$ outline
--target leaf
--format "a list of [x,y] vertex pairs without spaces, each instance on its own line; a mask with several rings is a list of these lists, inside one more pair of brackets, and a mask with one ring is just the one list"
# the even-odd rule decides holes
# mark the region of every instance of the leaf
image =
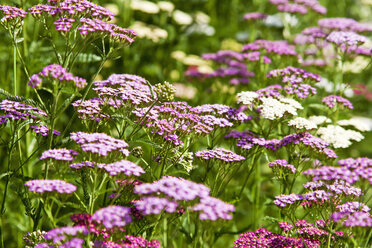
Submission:
[[82,53],[78,54],[78,55],[76,59],[76,63],[89,63],[102,61],[102,57],[98,56],[94,54],[91,54]]
[[72,101],[76,96],[80,96],[82,94],[77,93],[76,95],[76,93],[72,95],[66,99],[65,100],[61,105],[58,110],[58,111],[56,112],[61,113],[61,111],[65,110]]
[[8,100],[9,100],[17,102],[23,103],[34,106],[35,107],[39,107],[37,108],[43,109],[43,106],[37,102],[31,99],[27,99],[23,97],[19,96],[15,96],[5,90],[1,88],[0,89],[0,95],[6,96],[4,97]]

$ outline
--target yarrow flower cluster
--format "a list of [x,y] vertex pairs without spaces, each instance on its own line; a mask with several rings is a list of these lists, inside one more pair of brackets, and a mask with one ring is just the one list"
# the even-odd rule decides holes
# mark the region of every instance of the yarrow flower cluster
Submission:
[[272,98],[262,97],[260,100],[262,104],[257,107],[259,110],[261,116],[265,119],[274,120],[280,118],[281,118],[287,114],[293,115],[297,115],[297,110],[302,109],[303,109],[302,105],[300,103],[293,99],[287,98],[279,98],[279,100]]
[[78,154],[79,153],[71,149],[61,148],[58,149],[51,149],[43,152],[41,158],[40,156],[40,160],[51,159],[57,160],[60,161],[73,161]]
[[260,228],[253,232],[249,232],[240,234],[240,236],[235,242],[234,248],[246,248],[269,247],[291,247],[306,248],[304,247],[313,248],[320,248],[321,242],[318,240],[307,237],[301,237],[293,238],[285,236],[280,235],[269,231],[264,228]]
[[270,162],[268,163],[269,167],[273,168],[275,170],[283,170],[285,172],[296,173],[297,170],[296,169],[293,165],[289,164],[288,161],[284,160],[276,160],[272,162]]
[[34,120],[38,120],[41,118],[47,117],[47,114],[42,110],[27,104],[22,103],[9,100],[2,100],[0,104],[0,108],[5,114],[2,118],[2,119],[9,120],[25,120],[29,118]]
[[245,157],[242,156],[234,153],[234,152],[227,150],[223,148],[217,148],[213,150],[209,150],[199,151],[195,153],[195,156],[205,160],[214,159],[220,160],[223,162],[228,162],[226,163],[233,162],[239,162],[245,160]]
[[343,45],[350,46],[357,46],[362,44],[368,42],[368,41],[367,37],[360,35],[357,34],[353,32],[338,31],[334,31],[328,35],[326,39],[326,40],[339,46]]
[[277,6],[277,9],[282,12],[304,14],[308,13],[308,10],[313,10],[313,11],[318,13],[324,15],[327,13],[327,9],[323,6],[319,4],[320,3],[316,0],[270,0],[270,3]]
[[[249,116],[248,116],[239,109],[234,108],[226,105],[220,104],[205,104],[203,105],[194,107],[193,109],[197,111],[200,115],[205,114],[209,116],[213,115],[222,120],[221,118],[225,119],[230,122],[237,123],[248,122],[253,117]],[[203,115],[202,118],[204,118]]]
[[107,80],[99,81],[94,82],[95,87],[93,89],[99,97],[103,104],[108,105],[115,108],[132,106],[147,105],[157,100],[157,96],[155,92],[151,91],[151,87],[147,83],[145,79],[139,76],[128,74],[112,74]]
[[351,140],[357,141],[358,142],[365,138],[364,137],[361,133],[353,130],[346,130],[340,126],[330,125],[326,126],[328,127],[321,127],[317,130],[317,134],[324,140],[335,148],[345,148],[349,147],[352,143],[351,144]]
[[146,183],[135,186],[134,193],[136,194],[143,195],[139,201],[135,202],[136,208],[144,214],[158,214],[164,211],[171,213],[173,213],[180,207],[184,205],[184,201],[189,202],[199,199],[199,203],[193,206],[189,206],[188,209],[192,211],[201,212],[198,217],[202,220],[210,220],[214,221],[220,218],[225,219],[231,219],[232,217],[230,213],[235,210],[233,205],[224,202],[216,198],[209,196],[210,192],[209,188],[201,184],[199,184],[180,178],[166,176],[159,180],[152,183]]
[[101,168],[105,170],[112,176],[119,175],[117,174],[122,173],[128,176],[134,175],[135,176],[139,176],[145,172],[141,167],[134,163],[130,161],[125,160],[121,160],[113,163],[108,164],[98,163],[96,167]]
[[247,44],[243,46],[243,51],[264,51],[269,54],[274,54],[290,56],[294,56],[296,57],[298,55],[295,49],[295,46],[291,45],[289,45],[287,41],[275,41],[261,40],[257,40],[252,43]]
[[[44,136],[44,137],[49,135],[49,127],[45,125],[39,124],[41,125],[36,126],[32,125],[29,127],[31,128],[35,131],[34,132],[43,136]],[[52,133],[54,135],[60,135],[60,132],[54,129]]]
[[92,216],[92,220],[98,223],[99,224],[101,224],[106,228],[110,229],[116,227],[123,227],[132,222],[131,214],[130,216],[131,211],[129,207],[115,206],[109,206],[96,211]]
[[26,17],[27,13],[27,12],[22,9],[16,7],[5,5],[0,5],[0,16],[2,16],[1,20],[0,21],[5,28],[9,27],[5,24],[10,24],[10,26],[15,25],[15,26],[19,26],[22,25],[22,22],[25,17]]
[[102,107],[104,106],[104,102],[98,98],[91,98],[93,99],[83,100],[85,101],[78,100],[72,103],[72,105],[75,109],[78,114],[79,118],[83,119],[84,120],[92,120],[98,122],[102,120],[109,119],[110,115],[103,113]]
[[48,2],[52,5],[42,4],[36,5],[29,9],[29,13],[38,20],[40,19],[44,21],[49,18],[55,18],[54,24],[57,32],[61,32],[64,36],[68,31],[69,33],[74,26],[79,31],[83,39],[88,36],[103,37],[109,37],[111,41],[121,44],[132,44],[137,33],[130,29],[125,29],[111,23],[107,23],[107,21],[112,20],[114,15],[111,12],[104,8],[86,0],[66,0],[64,1]]
[[25,183],[25,185],[29,187],[29,191],[32,191],[36,193],[42,193],[55,191],[62,194],[65,193],[69,194],[75,192],[77,188],[75,185],[66,182],[62,180],[30,180]]
[[258,12],[252,12],[250,13],[246,13],[243,18],[248,21],[253,20],[260,20],[265,19],[267,18],[267,14],[260,13]]
[[332,95],[331,95],[324,97],[322,100],[322,102],[330,108],[332,109],[333,108],[337,105],[335,104],[340,104],[349,109],[353,109],[354,108],[351,102],[348,100],[340,96]]
[[143,123],[139,123],[150,129],[151,132],[162,137],[176,146],[182,146],[183,144],[181,138],[191,134],[202,135],[209,134],[213,129],[212,127],[202,122],[203,120],[198,110],[190,106],[185,102],[164,102],[162,105],[153,107],[152,109],[148,108],[140,108],[133,111],[133,112]]
[[125,148],[129,146],[124,140],[116,139],[104,133],[91,133],[77,132],[75,133],[71,133],[70,138],[80,145],[80,146],[83,151],[92,153],[97,154],[101,156],[107,156],[111,153],[115,151],[119,153],[124,156],[129,156],[129,151]]
[[301,117],[298,117],[294,119],[289,121],[287,125],[293,127],[297,129],[312,130],[317,128],[317,125],[314,123],[306,119]]
[[62,66],[57,64],[54,64],[44,67],[40,73],[32,75],[29,82],[28,81],[28,85],[34,88],[35,88],[41,85],[42,81],[46,79],[51,81],[55,80],[62,83],[74,83],[77,88],[80,89],[84,89],[87,84],[86,80],[82,78],[75,76],[67,71],[67,69],[62,67]]

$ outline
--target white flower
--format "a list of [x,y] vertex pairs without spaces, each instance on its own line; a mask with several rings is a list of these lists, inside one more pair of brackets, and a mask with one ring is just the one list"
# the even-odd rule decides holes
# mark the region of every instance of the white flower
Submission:
[[[316,83],[315,86],[319,88],[323,88],[326,92],[330,93],[334,92],[334,83],[323,77],[321,81]],[[345,84],[337,84],[335,90],[338,92],[342,90],[346,97],[353,97],[354,94],[352,89]]]
[[166,39],[168,35],[167,31],[156,26],[152,25],[148,25],[142,22],[136,21],[130,28],[136,31],[138,35],[138,37],[145,38],[152,40],[153,42],[157,42],[161,39]]
[[132,0],[131,3],[131,8],[134,10],[142,11],[142,12],[150,14],[156,14],[159,12],[159,8],[157,4],[154,3],[149,1],[139,0]]
[[338,123],[339,125],[344,126],[352,126],[362,132],[371,131],[372,129],[372,119],[368,118],[360,117],[354,117],[348,120],[339,120]]
[[295,129],[300,129],[311,130],[317,128],[317,125],[314,123],[306,119],[301,117],[298,117],[294,119],[289,121],[288,124],[288,125],[297,128]]
[[325,116],[310,116],[308,120],[312,122],[317,125],[319,125],[325,123],[331,123],[331,120]]
[[180,25],[189,25],[191,24],[193,20],[191,16],[188,14],[184,12],[179,10],[175,10],[173,13],[173,17],[174,21]]
[[195,19],[196,23],[201,24],[208,24],[210,21],[210,17],[206,14],[200,11],[197,11],[195,15]]
[[160,1],[159,0],[158,5],[160,9],[160,10],[171,13],[174,9],[174,4],[170,2],[166,1]]
[[264,97],[260,99],[262,103],[262,104],[257,107],[260,109],[260,113],[263,118],[272,120],[283,117],[285,113],[288,113],[292,115],[297,115],[297,110],[299,109],[303,109],[303,108],[300,103],[295,100],[287,98],[280,98],[279,100],[272,98],[268,98]]
[[246,92],[241,92],[237,94],[237,102],[238,104],[251,105],[255,99],[257,99],[259,95],[258,93],[251,91],[244,91]]
[[335,148],[345,148],[349,147],[352,143],[351,144],[351,140],[357,141],[357,142],[361,141],[364,137],[361,133],[351,130],[347,130],[339,126],[331,125],[326,126],[328,127],[322,127],[318,129],[317,134],[321,136],[319,137],[324,140]]

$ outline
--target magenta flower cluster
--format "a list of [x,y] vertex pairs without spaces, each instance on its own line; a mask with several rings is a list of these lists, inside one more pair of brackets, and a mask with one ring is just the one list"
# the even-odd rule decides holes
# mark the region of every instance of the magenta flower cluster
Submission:
[[134,191],[135,194],[144,195],[135,204],[136,208],[146,215],[151,214],[158,214],[164,211],[171,213],[173,213],[187,202],[193,202],[198,199],[200,199],[196,205],[185,207],[192,211],[200,212],[199,217],[202,220],[210,220],[214,221],[220,218],[229,220],[233,217],[229,214],[235,210],[233,205],[224,202],[216,198],[209,196],[210,192],[209,188],[205,186],[182,178],[178,178],[170,176],[166,176],[159,180],[152,183],[145,183],[140,185],[136,185]]
[[98,163],[97,162],[97,167],[105,170],[112,176],[118,175],[118,174],[122,173],[128,176],[129,176],[133,175],[137,177],[146,172],[141,168],[141,167],[134,163],[130,161],[126,160],[123,160],[108,164]]
[[278,11],[292,13],[304,14],[308,13],[309,9],[320,14],[324,15],[327,13],[327,9],[323,6],[316,0],[270,0],[270,3],[277,6]]
[[74,83],[77,88],[80,89],[84,89],[87,84],[86,80],[82,78],[73,75],[60,65],[56,64],[52,64],[45,67],[44,67],[40,73],[32,75],[29,82],[28,81],[28,85],[34,88],[35,88],[41,85],[42,81],[45,79],[53,81],[54,80],[58,81],[62,83]]
[[41,158],[40,156],[40,160],[51,159],[57,160],[60,161],[73,161],[78,154],[79,153],[71,149],[61,148],[57,149],[53,149],[47,150],[43,152]]
[[272,162],[270,162],[268,163],[269,167],[273,168],[274,170],[276,169],[283,170],[285,172],[296,173],[297,170],[296,169],[292,164],[289,164],[287,160],[276,160]]
[[84,152],[88,152],[102,156],[107,156],[111,153],[116,151],[117,152],[124,156],[129,156],[129,151],[125,148],[129,146],[124,140],[116,139],[104,133],[91,133],[78,132],[74,133],[71,133],[70,138],[76,142]]
[[293,238],[274,233],[271,232],[264,228],[260,228],[253,232],[249,232],[240,234],[240,236],[235,242],[234,248],[246,248],[269,247],[282,247],[313,248],[320,248],[321,243],[318,240],[306,237]]
[[25,120],[29,118],[35,120],[39,120],[40,118],[47,117],[47,114],[42,110],[27,104],[22,103],[9,100],[2,100],[0,104],[0,108],[5,114],[2,118],[2,119],[7,120]]
[[244,157],[233,152],[229,150],[222,148],[217,148],[213,150],[209,150],[199,151],[195,153],[195,156],[200,158],[204,160],[220,160],[220,161],[228,163],[233,162],[239,162],[245,160],[245,157]]
[[121,206],[109,206],[96,211],[92,216],[92,221],[94,221],[98,223],[98,224],[102,224],[105,228],[110,229],[117,227],[123,227],[127,225],[132,222],[132,219],[130,214],[131,212],[130,208]]
[[[49,127],[45,125],[39,124],[41,125],[35,126],[37,125],[31,125],[30,128],[32,128],[34,132],[43,136],[44,136],[44,137],[49,135]],[[60,132],[54,129],[52,133],[55,135],[60,135]]]
[[354,108],[351,102],[345,98],[344,98],[340,96],[332,95],[331,95],[324,97],[322,100],[322,102],[330,108],[332,109],[333,108],[338,104],[340,104],[345,107],[349,109],[353,109]]
[[36,193],[40,193],[51,192],[55,191],[61,194],[67,193],[68,194],[75,192],[77,188],[75,185],[66,182],[62,180],[30,180],[25,183],[25,185],[29,187],[29,191],[32,191]]
[[16,23],[21,21],[26,17],[27,13],[27,12],[22,9],[16,7],[5,5],[0,5],[0,14],[2,15],[1,22],[4,23]]

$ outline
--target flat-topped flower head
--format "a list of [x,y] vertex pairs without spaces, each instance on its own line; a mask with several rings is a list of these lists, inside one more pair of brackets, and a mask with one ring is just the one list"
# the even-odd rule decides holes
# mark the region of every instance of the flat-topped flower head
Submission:
[[206,104],[192,108],[195,110],[200,114],[215,115],[213,116],[224,118],[231,122],[245,122],[249,121],[253,117],[249,116],[248,116],[239,109],[233,108],[233,107],[221,104]]
[[[346,168],[340,167],[327,166],[323,166],[318,168],[309,169],[303,172],[303,174],[312,177],[313,182],[314,181],[331,181],[342,180],[349,183],[353,183],[358,180],[358,176],[357,178],[351,171]],[[324,185],[318,185],[319,187]]]
[[317,130],[317,134],[324,140],[335,148],[346,148],[352,145],[351,139],[358,142],[364,139],[364,136],[359,132],[352,130],[346,130],[340,126],[330,125],[326,126],[328,127],[321,127]]
[[330,108],[332,109],[333,108],[338,104],[340,104],[345,107],[349,109],[353,109],[354,108],[351,102],[348,100],[340,96],[334,95],[330,95],[325,97],[322,99],[322,102]]
[[160,214],[164,211],[168,213],[175,213],[177,210],[178,206],[179,206],[177,202],[170,200],[166,198],[161,198],[153,196],[147,196],[145,197],[141,197],[141,199],[135,202],[136,209],[140,211],[143,215]]
[[362,32],[368,32],[372,30],[372,26],[367,24],[357,22],[356,20],[349,18],[338,17],[336,18],[328,18],[320,19],[318,22],[319,27],[320,27],[325,30],[330,30],[347,31],[351,31],[359,33]]
[[110,115],[103,113],[102,106],[103,108],[104,103],[101,99],[97,98],[91,98],[93,99],[83,100],[85,101],[78,100],[72,103],[72,105],[76,110],[80,119],[86,120],[90,120],[94,121],[99,122],[102,120],[110,119]]
[[61,148],[58,149],[51,149],[43,152],[41,157],[39,158],[42,160],[48,159],[52,159],[60,161],[73,161],[78,154],[79,153],[71,149]]
[[295,46],[291,45],[286,41],[275,41],[261,40],[257,40],[252,43],[247,44],[243,46],[243,51],[264,51],[269,54],[274,54],[290,56],[296,56],[298,55],[295,49]]
[[[75,236],[82,235],[84,236],[89,234],[89,230],[84,226],[77,226],[69,227],[71,226],[67,226],[63,227],[57,228],[51,230],[47,232],[44,236],[45,239],[48,240],[52,241],[53,244],[62,244],[66,242],[69,237],[73,237]],[[63,247],[72,247],[70,246],[60,246]]]
[[209,150],[199,151],[195,153],[195,156],[200,158],[204,160],[209,160],[211,159],[216,160],[220,160],[223,162],[229,163],[234,162],[239,162],[245,160],[245,157],[244,157],[233,152],[225,149],[223,148],[217,148],[213,150]]
[[294,194],[293,193],[289,195],[285,195],[283,194],[275,197],[274,204],[280,207],[286,207],[294,204],[299,201],[303,200],[303,196],[302,195]]
[[150,87],[147,83],[145,79],[141,77],[136,75],[126,74],[113,74],[106,80],[93,82],[96,87],[92,89],[98,94],[98,95],[102,102],[112,107],[117,108],[125,106],[131,106],[148,105],[158,99],[156,92],[152,91]]
[[326,40],[339,46],[343,45],[350,46],[357,46],[365,43],[368,42],[368,38],[364,36],[360,35],[357,34],[353,32],[338,31],[334,31],[328,35],[326,39]]
[[200,203],[197,204],[191,207],[189,207],[190,210],[200,212],[199,215],[199,219],[204,220],[208,220],[215,221],[219,219],[230,220],[232,219],[231,211],[232,212],[236,211],[234,205],[226,203],[216,198],[208,196],[200,199]]
[[288,126],[294,127],[295,129],[302,130],[300,129],[308,130],[312,130],[317,128],[317,125],[314,123],[306,119],[301,117],[296,117],[298,118],[293,119],[288,122]]
[[146,195],[157,195],[161,194],[168,197],[173,200],[184,201],[191,201],[197,198],[201,198],[209,196],[210,189],[202,184],[200,184],[181,178],[174,177],[170,176],[166,176],[161,179],[152,183],[145,183],[140,185],[136,185],[134,191],[135,194]]
[[80,146],[83,151],[92,153],[97,154],[103,156],[107,156],[113,152],[118,152],[125,156],[129,156],[129,151],[125,148],[129,146],[124,140],[116,139],[104,133],[91,133],[77,132],[75,133],[71,133],[70,138],[80,145]]
[[66,182],[62,180],[46,180],[42,179],[40,180],[31,180],[26,182],[25,185],[29,187],[29,191],[32,191],[36,193],[40,193],[51,192],[55,191],[62,194],[67,193],[65,194],[70,194],[76,191],[77,187],[74,185]]
[[99,224],[102,224],[104,227],[109,229],[117,227],[123,227],[127,225],[132,222],[131,213],[131,211],[129,207],[117,206],[110,206],[106,207],[96,211],[92,216],[92,221],[94,221]]
[[249,106],[253,104],[256,99],[258,99],[259,95],[259,94],[253,91],[244,91],[246,92],[241,92],[237,94],[237,103],[239,104],[243,104]]
[[270,0],[270,3],[277,6],[278,11],[291,13],[306,14],[307,14],[309,10],[311,10],[320,14],[324,15],[327,13],[327,9],[323,6],[316,0]]
[[243,19],[247,21],[256,20],[261,20],[266,19],[268,15],[266,14],[261,13],[257,12],[252,12],[250,13],[246,13],[243,18],[245,18]]
[[123,160],[108,164],[104,164],[100,163],[96,166],[105,170],[112,176],[118,175],[118,174],[122,173],[128,176],[139,176],[145,172],[141,167],[134,163],[130,161],[126,160]]
[[1,118],[11,120],[23,120],[30,119],[39,120],[40,118],[47,117],[47,115],[44,111],[40,109],[27,104],[24,104],[19,102],[8,100],[2,100],[0,104],[0,110],[1,110],[6,114]]
[[303,69],[290,66],[287,67],[282,69],[275,69],[270,71],[267,75],[268,78],[277,78],[281,79],[282,83],[291,84],[296,84],[301,83],[306,81],[314,83],[316,82],[320,82],[322,78],[321,77],[320,75],[313,73],[307,71]]
[[28,85],[34,88],[40,86],[43,80],[51,80],[51,81],[55,80],[62,83],[73,83],[79,89],[84,89],[87,84],[86,80],[82,78],[75,76],[74,75],[66,71],[68,70],[60,65],[56,64],[52,64],[43,68],[41,72],[37,74],[35,74],[30,77],[30,82],[29,80]]
[[287,114],[293,115],[297,115],[297,110],[302,109],[304,109],[303,108],[300,103],[293,99],[283,97],[278,99],[263,97],[260,100],[262,104],[257,107],[260,111],[260,115],[265,119],[273,120],[281,118]]
[[270,162],[268,163],[269,167],[273,168],[274,169],[278,169],[282,170],[286,172],[292,173],[296,173],[296,168],[291,164],[289,164],[287,160],[276,160],[272,162]]
[[[49,127],[45,125],[39,124],[41,125],[31,125],[30,128],[32,128],[35,133],[44,136],[44,137],[49,135]],[[54,134],[52,135],[60,135],[60,132],[54,129],[52,133]]]
[[7,26],[6,24],[9,23],[10,25],[14,25],[18,26],[22,25],[23,19],[26,17],[27,13],[27,12],[22,9],[12,6],[4,5],[0,5],[0,15],[1,19],[0,22],[3,24],[5,24],[4,27],[8,27]]

